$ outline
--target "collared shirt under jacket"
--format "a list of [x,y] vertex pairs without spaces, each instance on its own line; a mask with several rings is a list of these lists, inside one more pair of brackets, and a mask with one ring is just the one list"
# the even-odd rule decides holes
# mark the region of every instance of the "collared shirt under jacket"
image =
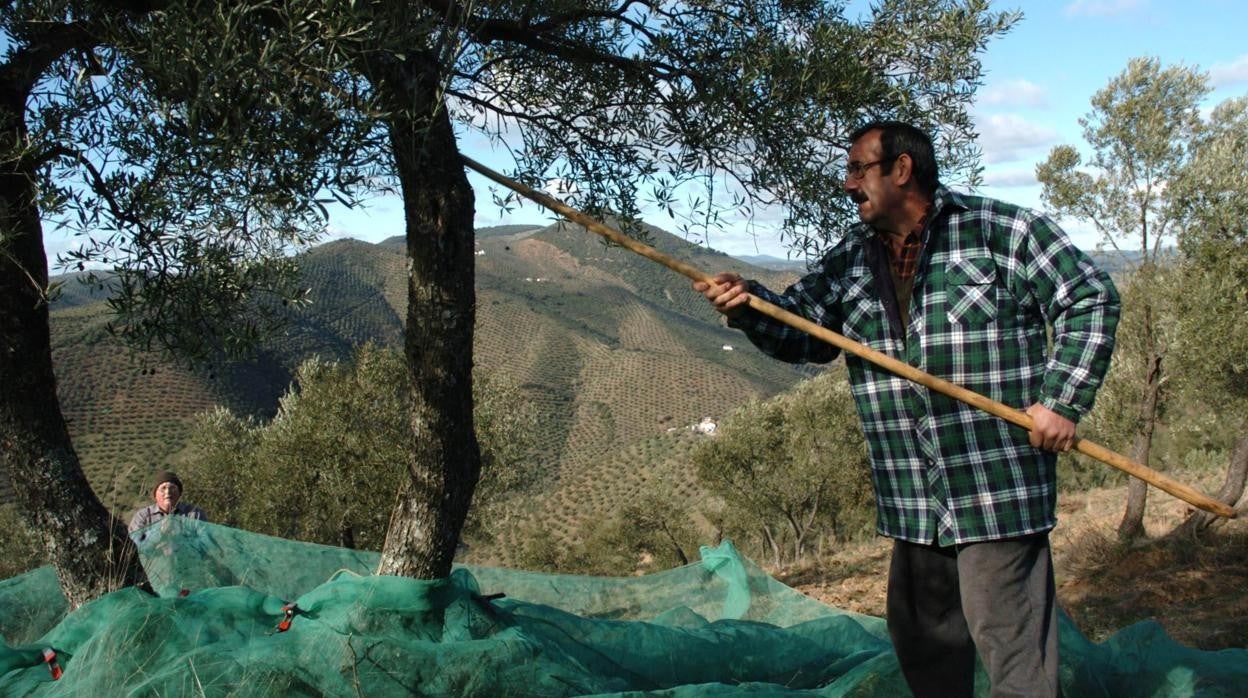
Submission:
[[[1027,209],[983,197],[960,195],[940,186],[934,195],[909,305],[908,321],[903,328],[880,234],[861,223],[825,255],[816,269],[779,295],[751,281],[750,293],[914,367],[1021,410],[1037,402],[1075,422],[1092,407],[1094,395],[1109,365],[1119,312],[1119,297],[1109,277],[1078,250],[1052,221]],[[1049,531],[1055,524],[1056,454],[1030,447],[1026,431],[989,414],[908,381],[855,356],[846,355],[849,380],[869,448],[880,534],[917,543],[959,544]],[[827,362],[835,358],[839,349],[749,310],[731,322],[768,354],[789,362]],[[1048,345],[1046,325],[1052,325],[1052,349]]]
[[151,504],[141,508],[134,513],[128,528],[129,532],[133,532],[158,522],[169,516],[185,516],[191,519],[207,521],[207,516],[202,509],[187,503],[179,502],[175,506],[172,512],[167,514],[160,509],[158,505]]

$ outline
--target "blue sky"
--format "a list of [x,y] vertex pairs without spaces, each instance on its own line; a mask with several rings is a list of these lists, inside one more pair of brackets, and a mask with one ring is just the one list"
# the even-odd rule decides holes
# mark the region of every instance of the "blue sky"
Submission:
[[[1165,65],[1184,64],[1210,73],[1215,90],[1206,107],[1228,98],[1248,94],[1248,3],[1241,0],[1026,0],[994,3],[998,9],[1021,9],[1025,16],[1012,32],[990,44],[983,58],[986,76],[974,113],[981,136],[986,185],[979,192],[1038,209],[1042,206],[1033,170],[1054,145],[1083,143],[1077,119],[1089,111],[1091,95],[1122,71],[1132,57],[1155,56]],[[401,202],[394,196],[375,199],[361,210],[333,210],[330,223],[330,238],[351,237],[374,242],[403,232]],[[750,236],[745,220],[711,237],[713,246],[731,254],[771,254],[784,257],[786,251],[761,217]],[[477,191],[477,226],[511,223],[545,224],[554,219],[531,203],[505,217],[492,205],[486,182],[474,174],[471,179]],[[1073,221],[1061,222],[1080,247],[1093,248],[1098,241],[1088,227]],[[465,153],[501,169],[507,165],[468,144]],[[69,242],[50,233],[47,239],[49,258],[66,248]],[[677,224],[664,214],[648,215],[647,222],[675,231]]]

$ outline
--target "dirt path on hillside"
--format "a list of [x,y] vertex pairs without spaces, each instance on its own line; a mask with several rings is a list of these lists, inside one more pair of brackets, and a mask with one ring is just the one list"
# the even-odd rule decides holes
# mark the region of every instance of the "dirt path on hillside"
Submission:
[[[1116,543],[1116,530],[1125,502],[1126,486],[1065,495],[1059,501],[1059,524],[1051,536],[1060,605],[1090,639],[1100,642],[1133,622],[1156,619],[1171,637],[1185,645],[1209,650],[1248,645],[1248,520],[1228,521],[1197,541],[1166,538],[1189,509],[1185,504],[1155,490],[1151,493],[1145,522],[1149,540],[1129,547]],[[882,538],[839,549],[815,566],[782,572],[777,577],[808,595],[835,607],[883,617],[885,606],[885,587],[891,543]]]

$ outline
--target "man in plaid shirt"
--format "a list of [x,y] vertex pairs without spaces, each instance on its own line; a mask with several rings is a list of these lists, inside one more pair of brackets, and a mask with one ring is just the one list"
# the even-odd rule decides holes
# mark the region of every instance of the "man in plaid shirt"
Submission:
[[[997,418],[901,378],[856,357],[846,356],[850,382],[870,452],[880,534],[894,538],[887,602],[888,624],[903,672],[915,695],[971,696],[976,648],[988,672],[994,695],[1057,695],[1057,616],[1048,532],[1055,526],[1056,452],[1072,448],[1077,420],[1089,410],[1111,357],[1120,304],[1113,283],[1048,218],[996,200],[957,194],[939,185],[932,141],[920,130],[899,122],[873,122],[853,133],[844,188],[857,204],[861,221],[824,257],[818,267],[780,295],[730,272],[694,286],[767,354],[789,362],[831,362],[840,350],[749,309],[745,304],[752,294],[927,372],[1027,412],[1036,426],[1030,434]],[[1045,326],[1052,326],[1051,350]]]

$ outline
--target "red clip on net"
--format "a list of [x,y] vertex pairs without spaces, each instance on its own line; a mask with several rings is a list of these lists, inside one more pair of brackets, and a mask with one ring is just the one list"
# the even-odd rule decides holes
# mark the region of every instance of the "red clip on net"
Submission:
[[43,651],[43,662],[49,665],[49,669],[53,680],[59,680],[63,673],[62,669],[57,661],[57,653],[51,648],[45,648]]
[[277,632],[286,632],[290,627],[294,616],[298,609],[297,605],[294,603],[288,603],[281,608],[285,614],[284,619],[280,622],[276,628]]

